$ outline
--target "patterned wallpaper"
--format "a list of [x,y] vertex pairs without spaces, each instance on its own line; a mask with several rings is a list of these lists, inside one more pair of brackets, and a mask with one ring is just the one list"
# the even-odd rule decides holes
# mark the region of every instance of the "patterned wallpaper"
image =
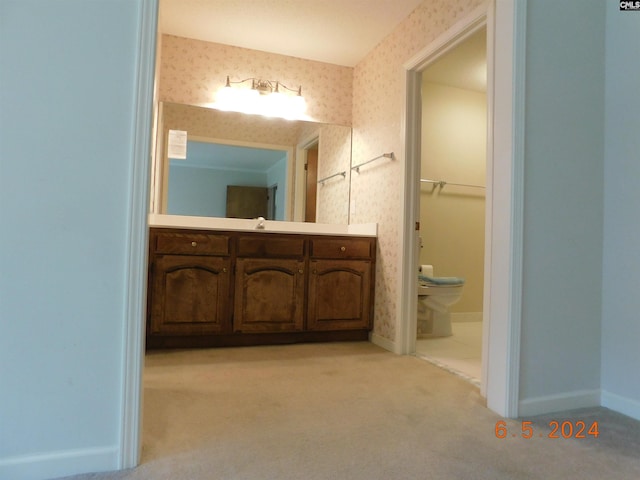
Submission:
[[352,85],[353,68],[269,53],[168,35],[163,35],[160,66],[159,101],[205,106],[213,102],[216,91],[224,85],[227,76],[236,81],[252,77],[279,81],[292,88],[302,87],[302,91],[307,103],[307,114],[311,120],[326,123],[351,126]]
[[483,3],[483,0],[426,0],[354,68],[353,139],[353,163],[358,164],[387,152],[395,152],[396,160],[383,159],[363,167],[360,174],[353,172],[351,194],[355,209],[350,219],[351,223],[377,222],[379,226],[374,333],[394,343],[397,328],[402,319],[398,319],[399,269],[402,262],[400,236],[404,192],[402,173],[404,142],[402,137],[403,85],[406,76],[403,64],[461,18]]
[[322,185],[318,185],[317,198],[317,206],[316,223],[332,223],[345,224],[349,223],[349,197],[351,146],[351,128],[328,126],[322,126],[319,133],[319,151],[318,180],[322,179],[340,172],[345,172],[345,177],[339,176],[331,178]]

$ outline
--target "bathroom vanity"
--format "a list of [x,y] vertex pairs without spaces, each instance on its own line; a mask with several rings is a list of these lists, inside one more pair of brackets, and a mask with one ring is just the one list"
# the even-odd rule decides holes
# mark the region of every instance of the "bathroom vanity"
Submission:
[[233,219],[204,219],[153,214],[150,218],[147,335],[147,348],[176,348],[270,344],[321,341],[366,340],[372,326],[376,245],[376,225],[330,225],[266,221],[263,230],[256,230],[257,221]]

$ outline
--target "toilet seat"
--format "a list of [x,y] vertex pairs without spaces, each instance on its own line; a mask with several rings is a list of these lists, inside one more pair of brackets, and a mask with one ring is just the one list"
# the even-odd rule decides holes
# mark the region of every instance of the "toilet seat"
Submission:
[[459,295],[463,285],[439,285],[427,283],[420,282],[418,285],[418,296],[445,295]]

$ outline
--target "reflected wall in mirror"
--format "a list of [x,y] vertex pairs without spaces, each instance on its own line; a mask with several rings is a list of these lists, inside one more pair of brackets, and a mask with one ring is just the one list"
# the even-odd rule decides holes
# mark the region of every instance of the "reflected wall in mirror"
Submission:
[[[351,156],[351,127],[303,121],[292,121],[167,102],[160,104],[155,154],[151,206],[152,213],[219,217],[226,216],[227,186],[265,187],[275,193],[275,201],[271,202],[273,219],[347,224],[349,219],[349,188]],[[168,130],[187,131],[187,160],[172,160],[167,157]],[[307,170],[307,156],[311,160],[317,149],[317,171]],[[315,200],[315,215],[305,215],[305,208]],[[313,183],[318,189],[307,189],[307,183]]]
[[181,215],[244,218],[254,218],[262,216],[270,220],[285,220],[285,198],[287,179],[287,162],[290,152],[286,150],[247,147],[202,141],[198,141],[196,136],[187,141],[186,158],[182,159],[169,158],[169,175],[166,213],[173,215]]

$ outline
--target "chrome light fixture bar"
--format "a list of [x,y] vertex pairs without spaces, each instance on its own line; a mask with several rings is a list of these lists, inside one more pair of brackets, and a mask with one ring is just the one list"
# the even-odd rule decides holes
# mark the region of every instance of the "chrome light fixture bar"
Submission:
[[[223,110],[262,115],[272,117],[279,117],[289,119],[302,119],[306,110],[306,105],[301,86],[296,89],[290,88],[278,81],[250,78],[238,81],[231,81],[228,75],[225,84],[217,93],[214,107]],[[237,84],[241,86],[234,88],[232,84]],[[242,86],[251,82],[250,87]]]

